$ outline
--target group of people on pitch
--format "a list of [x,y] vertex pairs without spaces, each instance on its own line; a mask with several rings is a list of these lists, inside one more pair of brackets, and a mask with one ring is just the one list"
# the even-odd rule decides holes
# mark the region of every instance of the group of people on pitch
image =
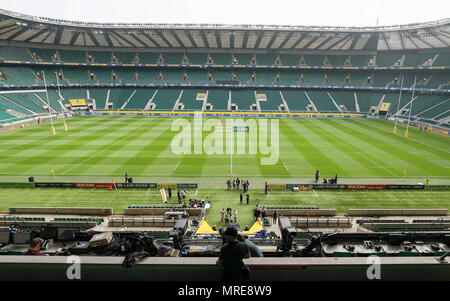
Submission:
[[234,190],[240,190],[241,184],[242,186],[242,190],[244,193],[248,191],[249,183],[249,181],[244,179],[240,180],[239,177],[235,179],[228,179],[226,183],[228,191],[229,190],[233,189]]
[[[323,184],[327,185],[328,184],[337,184],[338,179],[338,175],[336,174],[334,178],[323,178]],[[315,179],[315,183],[319,183],[318,182],[320,178],[320,171],[318,170],[316,170]]]

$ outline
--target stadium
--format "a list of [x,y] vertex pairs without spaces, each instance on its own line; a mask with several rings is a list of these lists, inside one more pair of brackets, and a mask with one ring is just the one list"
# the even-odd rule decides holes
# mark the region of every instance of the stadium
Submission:
[[[223,244],[223,230],[234,226],[264,257],[244,259],[252,280],[371,280],[367,271],[374,256],[381,264],[382,280],[449,280],[450,236],[448,210],[450,203],[450,19],[402,25],[362,27],[328,26],[114,23],[71,21],[29,15],[0,9],[0,255],[0,280],[30,280],[30,266],[37,267],[42,280],[220,280],[221,271],[216,262]],[[57,257],[24,256],[35,238],[40,238],[40,251]],[[70,278],[66,270],[73,255],[81,262],[81,273]]]

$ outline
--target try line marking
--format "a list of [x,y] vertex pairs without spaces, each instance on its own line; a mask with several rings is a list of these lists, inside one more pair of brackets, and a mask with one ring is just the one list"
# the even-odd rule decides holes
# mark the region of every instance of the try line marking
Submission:
[[175,171],[178,167],[180,165],[181,159],[180,159],[177,165],[174,170]]
[[[124,140],[128,138],[128,136],[123,136],[125,137],[119,138],[119,140],[115,141],[106,148],[102,150],[100,152],[96,151],[95,153],[94,151],[92,155],[88,157],[84,160],[77,164],[73,166],[61,174],[64,175],[74,168],[75,168],[83,164],[94,157],[98,156],[111,148]],[[146,125],[150,124],[154,124],[151,122]]]
[[287,171],[289,172],[289,170],[283,160],[280,159],[284,166]]

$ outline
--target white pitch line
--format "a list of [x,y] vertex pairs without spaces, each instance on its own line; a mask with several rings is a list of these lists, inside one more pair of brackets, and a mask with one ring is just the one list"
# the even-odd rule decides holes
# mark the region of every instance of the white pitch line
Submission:
[[148,194],[151,188],[149,188],[146,193],[145,195],[148,196]]
[[[65,171],[65,172],[61,174],[64,175],[68,172],[74,168],[75,168],[94,157],[99,155],[108,150],[112,147],[119,143],[128,138],[128,136],[125,136],[116,141],[105,149],[99,152],[100,153],[95,153],[81,162],[77,164]],[[153,124],[151,121],[149,124]]]
[[[426,146],[429,147],[445,152],[449,153],[450,152],[446,149],[442,149],[439,147],[434,145],[430,146],[431,145],[422,142],[422,141],[414,139],[415,138],[408,137],[408,139],[415,142]],[[386,130],[388,129],[382,128],[380,127],[372,124],[371,126],[378,129],[383,132],[385,132],[391,134],[391,131]],[[359,121],[356,122],[360,123]]]
[[89,157],[77,164],[73,166],[67,170],[63,173],[61,174],[64,175],[74,168],[75,168],[81,165],[85,162],[89,160],[94,157],[99,155],[106,151],[112,147],[116,144],[121,141],[121,140],[111,145],[105,149],[99,152],[100,153],[95,153]]
[[180,159],[177,165],[174,170],[175,171],[178,167],[180,165],[181,159]]
[[314,196],[317,197],[318,197],[318,196],[317,192],[313,189],[311,190],[314,192]]
[[[403,176],[366,176],[362,175],[360,176],[356,175],[351,178],[343,178],[347,180],[364,178],[362,179],[376,179],[380,178],[391,179],[403,179]],[[72,177],[105,176],[124,176],[121,174],[112,174],[90,173],[84,173],[79,175],[68,175],[68,177]],[[445,178],[428,175],[424,175],[420,176],[407,176],[406,179],[420,179],[424,177],[432,179],[447,180],[450,178]],[[220,174],[222,175],[209,174],[205,176],[201,176],[198,174],[187,174],[183,176],[198,177],[204,177],[208,178],[213,177],[223,178],[227,178],[227,175]],[[166,174],[156,175],[154,174],[150,175],[144,174],[135,177],[159,178],[157,177],[171,177],[171,174]],[[270,177],[275,178],[279,178],[279,175],[247,175],[240,175],[245,177],[264,178]],[[306,178],[312,178],[310,173],[306,175],[298,174],[291,174],[291,178],[299,178],[297,177]],[[0,173],[0,175],[29,175],[31,172],[25,172],[23,173]],[[48,175],[48,172],[32,172],[33,174],[38,175]],[[69,165],[68,163],[63,165]],[[222,187],[216,187],[219,188],[224,188]],[[448,166],[444,168],[449,168]]]
[[198,191],[198,187],[196,191],[196,192],[194,196],[197,196]]
[[264,195],[267,197],[278,197],[282,196],[291,197],[318,197],[317,192],[316,194],[310,195]]
[[283,160],[280,159],[282,162],[286,170],[289,172],[289,170]]

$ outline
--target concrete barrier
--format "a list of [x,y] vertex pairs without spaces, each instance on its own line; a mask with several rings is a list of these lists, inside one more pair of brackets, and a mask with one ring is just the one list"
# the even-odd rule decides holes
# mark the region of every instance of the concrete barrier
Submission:
[[271,216],[275,210],[276,211],[277,211],[278,216],[310,216],[335,216],[336,214],[336,209],[266,209],[267,216]]
[[[174,281],[185,282],[187,278],[191,281],[220,281],[221,273],[221,267],[216,264],[217,257],[147,257],[138,262],[135,267],[128,269],[122,267],[124,256],[80,256],[81,270],[81,280],[68,280],[67,275],[68,264],[66,256],[22,256],[9,255],[0,257],[0,281],[36,281],[36,271],[39,271],[39,281],[46,281],[152,281]],[[244,259],[244,263],[250,268],[250,281],[368,281],[367,274],[369,265],[366,257],[338,258],[327,257],[319,258],[308,258],[298,257],[280,258],[265,257]],[[450,279],[450,264],[444,264],[437,261],[434,257],[416,256],[412,257],[379,257],[381,267],[382,279],[373,281],[440,281]],[[182,285],[176,283],[175,289],[168,291],[167,294],[174,294]]]
[[124,225],[130,227],[172,227],[176,224],[172,219],[167,219],[160,217],[131,217],[119,216],[115,216],[109,218],[108,226],[115,227],[119,227]]
[[444,228],[449,228],[450,224],[434,223],[364,223],[362,226],[367,229],[372,230],[381,230],[386,229],[390,230],[395,229],[410,229],[419,230],[423,229],[425,231],[432,229],[436,229],[438,230]]
[[348,215],[351,216],[362,216],[360,217],[367,216],[448,216],[448,209],[348,209]]
[[342,228],[352,228],[352,218],[290,218],[292,226],[299,228],[306,228],[310,227],[317,228],[333,228],[337,227]]
[[98,223],[91,221],[22,221],[18,220],[14,221],[0,220],[0,226],[6,226],[8,227],[13,224],[15,225],[31,227],[78,227],[82,228],[87,229],[95,227]]
[[124,214],[127,215],[163,215],[167,212],[176,210],[177,211],[187,211],[189,214],[189,216],[200,216],[202,213],[202,208],[125,208]]
[[93,215],[104,216],[113,214],[113,208],[105,208],[83,207],[9,207],[9,213],[12,214],[58,214],[65,215],[63,214],[70,215]]

